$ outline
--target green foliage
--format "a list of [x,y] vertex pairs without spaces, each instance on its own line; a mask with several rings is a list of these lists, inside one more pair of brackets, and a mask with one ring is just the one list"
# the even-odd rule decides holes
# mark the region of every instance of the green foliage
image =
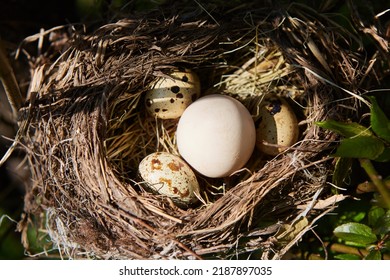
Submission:
[[337,256],[336,254],[334,258],[340,260],[359,260],[360,258],[359,256],[352,254],[338,254]]
[[385,215],[385,210],[382,208],[377,206],[373,206],[368,213],[368,225],[373,226],[377,225],[380,218]]
[[[339,243],[343,243],[343,249],[349,252],[341,251],[333,256],[336,259],[355,259],[378,260],[388,256],[390,239],[390,191],[386,183],[378,173],[375,168],[379,165],[390,161],[390,121],[374,97],[369,97],[370,105],[370,126],[367,127],[355,122],[345,123],[332,120],[316,123],[322,128],[338,133],[342,138],[334,153],[331,155],[337,158],[335,169],[332,179],[333,183],[339,186],[349,185],[346,182],[352,171],[353,160],[357,159],[363,169],[372,182],[370,182],[374,187],[375,192],[372,197],[370,208],[359,211],[347,211],[338,216],[337,222],[333,222],[334,228],[333,233]],[[371,161],[377,162],[376,167]]]
[[352,223],[347,223],[339,226],[335,228],[334,232],[335,236],[339,237],[345,241],[356,244],[358,246],[363,246],[363,247],[373,243],[377,241],[377,238],[370,227],[364,224],[351,222]]
[[371,108],[370,120],[372,129],[378,137],[382,138],[384,140],[388,143],[390,143],[390,121],[385,114],[381,109],[378,104],[375,98],[371,97],[369,98],[371,102],[372,103]]
[[77,0],[75,1],[77,13],[82,17],[83,17],[91,19],[92,18],[97,18],[101,16],[100,13],[103,2],[102,0]]
[[363,259],[367,260],[381,260],[382,258],[381,252],[377,250],[373,250],[371,251],[370,251],[368,255],[367,254],[365,258]]
[[[378,260],[382,259],[384,254],[388,254],[390,251],[389,242],[390,244],[390,211],[374,205],[368,212],[367,219],[361,223],[351,222],[340,225],[335,228],[333,232],[336,237],[339,238],[338,242],[343,242],[351,247],[351,249],[356,248],[365,248],[365,251],[358,251],[359,253],[364,255],[362,259],[369,260]],[[337,255],[337,259],[353,259],[347,254]]]
[[51,249],[53,245],[47,233],[40,230],[38,226],[33,224],[29,224],[27,232],[28,246],[27,252],[30,254],[39,256],[44,252],[50,251],[53,256],[55,252]]
[[390,159],[389,149],[384,141],[375,135],[370,130],[355,123],[346,123],[336,122],[332,120],[322,122],[318,122],[317,125],[323,128],[331,130],[340,134],[346,138],[342,139],[334,155],[335,156],[345,158],[362,158],[381,161],[389,161]]
[[384,150],[384,144],[381,140],[374,136],[357,136],[359,137],[354,137],[343,139],[334,156],[349,158],[364,158],[372,160],[376,160],[380,156],[381,156]]
[[348,123],[344,123],[333,120],[326,120],[328,121],[318,122],[317,121],[317,125],[321,127],[335,132],[345,137],[349,138],[359,136],[371,136],[374,134],[367,128],[359,124],[354,122]]
[[377,162],[389,162],[390,160],[390,147],[385,147],[383,151],[375,160]]
[[375,224],[373,225],[374,231],[376,234],[380,234],[382,235],[390,233],[390,211],[389,209],[386,213],[379,217],[378,218]]
[[[370,128],[357,123],[344,123],[332,120],[329,120],[317,123],[318,126],[335,132],[344,137],[337,148],[333,156],[343,159],[359,159],[361,167],[365,170],[367,174],[372,180],[378,191],[381,195],[386,207],[390,207],[390,191],[386,188],[386,184],[379,178],[381,178],[370,161],[385,162],[390,162],[390,121],[378,104],[374,97],[368,97],[371,103],[370,110]],[[343,183],[351,163],[345,160],[340,163],[340,159],[336,167],[336,171],[333,179],[334,183]]]
[[348,123],[344,123],[332,120],[329,120],[321,122],[317,122],[317,125],[321,127],[335,132],[344,137],[341,141],[334,155],[335,156],[345,158],[361,158],[379,161],[383,162],[390,161],[390,121],[379,106],[375,98],[368,97],[372,104],[370,108],[370,118],[371,128],[362,125],[354,122]]
[[12,234],[15,229],[16,225],[15,221],[11,220],[11,218],[5,215],[4,211],[0,207],[0,259],[20,259],[23,255],[23,248],[20,242],[16,235]]

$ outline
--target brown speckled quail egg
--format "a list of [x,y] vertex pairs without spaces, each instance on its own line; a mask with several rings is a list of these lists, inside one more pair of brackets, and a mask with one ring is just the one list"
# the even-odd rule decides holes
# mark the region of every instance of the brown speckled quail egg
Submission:
[[200,96],[200,82],[198,76],[193,71],[186,69],[181,69],[171,72],[168,76],[170,77],[161,77],[156,80],[149,91],[145,94],[145,105],[148,112],[153,116],[162,119],[174,119],[179,118],[187,107]]
[[260,105],[259,117],[256,123],[256,146],[258,150],[266,154],[275,156],[297,142],[299,133],[297,118],[294,112],[288,103],[284,99],[276,97],[272,97],[263,101]]
[[188,206],[198,200],[196,194],[199,194],[199,185],[196,177],[194,173],[187,163],[178,156],[165,152],[155,152],[145,157],[139,164],[139,174],[145,182],[148,188],[150,188],[153,192],[168,196],[179,206]]

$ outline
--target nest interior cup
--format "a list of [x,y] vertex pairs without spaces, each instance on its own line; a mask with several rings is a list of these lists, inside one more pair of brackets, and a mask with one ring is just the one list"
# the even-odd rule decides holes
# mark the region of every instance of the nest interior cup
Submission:
[[[354,118],[355,110],[349,109],[357,104],[358,100],[339,88],[360,91],[365,85],[357,82],[364,75],[374,75],[375,67],[368,68],[364,58],[345,44],[348,39],[355,40],[352,35],[337,28],[327,28],[334,23],[310,9],[291,6],[286,11],[269,7],[251,11],[251,24],[245,19],[249,9],[230,12],[228,22],[222,17],[211,17],[198,6],[192,14],[186,9],[169,17],[168,10],[119,19],[88,32],[76,25],[54,28],[45,34],[50,47],[40,51],[40,56],[30,56],[32,77],[26,106],[20,110],[21,137],[33,178],[26,192],[24,218],[20,223],[20,229],[26,236],[29,222],[44,227],[51,240],[50,246],[69,258],[136,259],[177,259],[230,258],[242,253],[254,252],[262,259],[280,259],[302,234],[309,230],[316,219],[333,206],[310,210],[304,218],[307,223],[290,239],[277,238],[283,226],[296,222],[313,199],[327,199],[332,196],[327,183],[332,172],[332,160],[323,153],[337,137],[333,133],[320,130],[314,123],[328,118],[339,119]],[[297,143],[275,156],[267,156],[255,151],[244,169],[228,177],[213,179],[198,175],[201,188],[199,205],[185,209],[177,207],[167,196],[146,191],[137,176],[138,165],[144,157],[154,152],[166,152],[178,155],[175,135],[178,119],[161,120],[149,115],[145,109],[145,95],[154,80],[181,66],[198,73],[203,95],[216,92],[234,97],[245,105],[255,118],[261,101],[268,95],[277,95],[288,99],[296,111],[300,124],[300,135]],[[23,44],[34,44],[39,37],[32,37]],[[352,75],[346,69],[356,69]]]

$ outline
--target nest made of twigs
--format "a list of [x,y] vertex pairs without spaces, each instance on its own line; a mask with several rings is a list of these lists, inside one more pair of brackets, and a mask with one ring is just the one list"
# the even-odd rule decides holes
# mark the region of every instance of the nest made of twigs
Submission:
[[[361,92],[375,82],[376,68],[355,46],[359,44],[358,34],[343,29],[332,21],[308,8],[294,5],[286,9],[235,10],[221,18],[211,17],[198,7],[189,14],[185,10],[168,17],[168,11],[120,19],[89,32],[76,25],[59,27],[26,39],[25,43],[48,41],[48,49],[39,49],[40,55],[30,57],[32,77],[26,106],[20,112],[20,141],[27,155],[32,177],[25,199],[25,215],[19,227],[26,234],[29,222],[35,222],[48,234],[53,246],[62,256],[74,258],[155,259],[229,258],[244,253],[255,253],[262,259],[280,258],[325,213],[331,210],[341,197],[332,195],[328,182],[333,169],[332,158],[327,156],[337,136],[316,127],[315,122],[329,119],[346,120],[355,118],[362,103]],[[166,151],[177,154],[175,143],[176,120],[157,120],[147,115],[143,107],[143,96],[151,82],[171,69],[180,66],[190,68],[200,76],[203,94],[217,92],[234,96],[246,105],[255,116],[258,103],[266,96],[273,94],[285,97],[295,109],[300,122],[300,138],[297,144],[275,157],[266,157],[256,151],[244,169],[227,178],[213,180],[200,176],[202,203],[190,209],[180,209],[166,197],[147,192],[138,184],[137,167],[142,158],[155,151]]]

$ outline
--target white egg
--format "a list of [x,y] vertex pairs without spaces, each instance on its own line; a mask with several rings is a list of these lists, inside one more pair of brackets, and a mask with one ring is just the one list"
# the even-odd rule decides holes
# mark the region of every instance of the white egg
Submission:
[[213,94],[201,98],[190,105],[184,112],[178,123],[177,132],[177,143],[179,152],[184,159],[197,171],[205,176],[215,178],[228,176],[234,172],[242,168],[250,158],[255,146],[255,128],[253,120],[249,112],[244,105],[235,99],[225,95]]
[[148,112],[153,116],[162,119],[174,119],[179,118],[187,107],[200,96],[200,82],[198,77],[194,72],[187,69],[183,69],[171,72],[168,77],[162,77],[157,79],[153,84],[150,90],[145,94],[145,105]]
[[265,100],[260,106],[259,117],[257,123],[257,130],[256,128],[257,137],[256,146],[258,150],[266,154],[275,156],[297,142],[299,133],[297,118],[294,112],[288,103],[282,98],[273,97]]
[[187,206],[197,201],[197,197],[196,194],[199,195],[199,185],[196,177],[194,173],[187,163],[179,157],[169,153],[163,152],[155,152],[145,157],[139,164],[139,174],[146,183],[147,188],[149,188],[154,192],[170,197],[174,203],[180,206]]

